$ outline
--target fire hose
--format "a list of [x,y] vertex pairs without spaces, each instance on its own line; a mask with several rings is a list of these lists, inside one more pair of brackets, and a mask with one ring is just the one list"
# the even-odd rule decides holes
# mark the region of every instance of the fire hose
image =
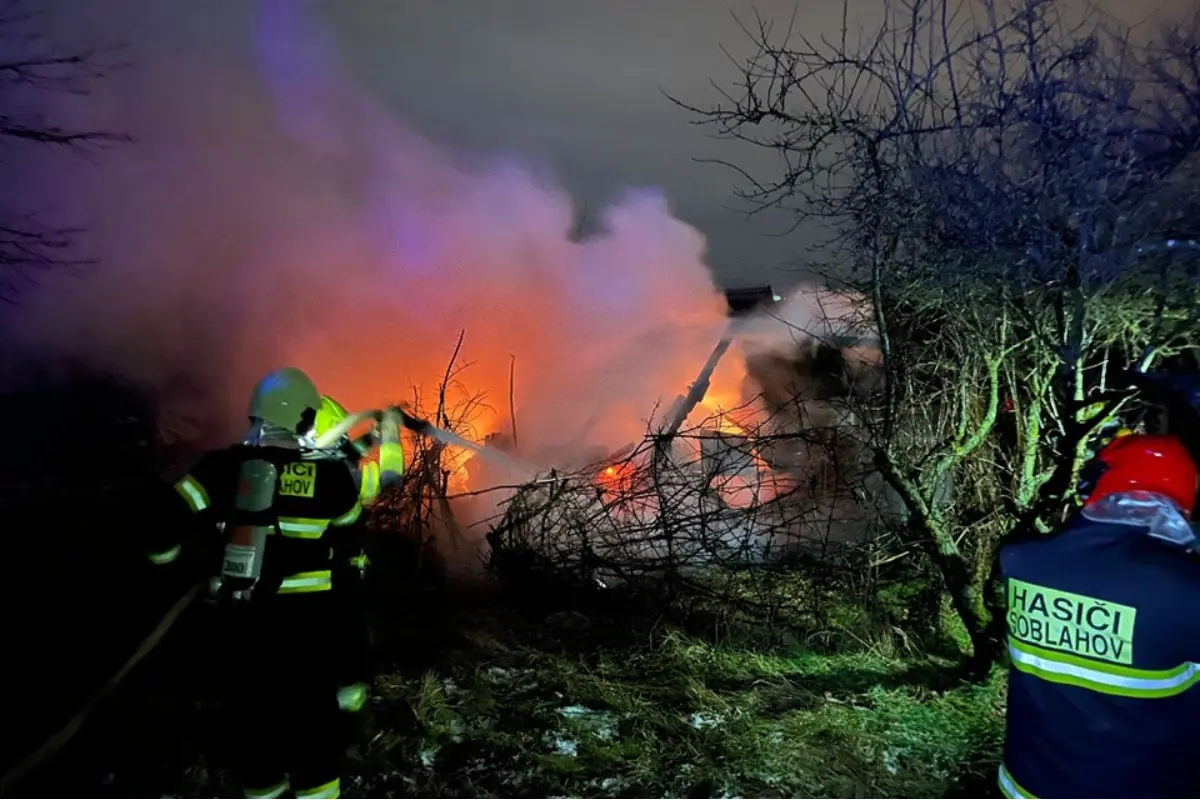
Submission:
[[[94,711],[149,654],[154,651],[181,616],[197,599],[207,582],[201,582],[194,585],[177,600],[133,653],[115,673],[92,694],[75,715],[58,731],[34,751],[0,777],[0,796],[7,796],[10,789],[73,739]],[[512,466],[524,466],[498,452],[471,442],[396,407],[405,428],[417,434],[432,437],[445,443],[466,448]],[[373,409],[350,415],[316,440],[316,448],[330,448],[357,425],[370,420],[381,421],[384,412]]]
[[71,740],[78,732],[96,707],[111,694],[130,672],[153,651],[182,614],[199,596],[203,583],[197,583],[181,596],[123,665],[103,684],[99,687],[72,718],[40,747],[4,774],[0,781],[0,796],[7,796],[10,788]]
[[[426,420],[413,416],[400,407],[393,407],[389,410],[399,413],[401,424],[413,433],[435,439],[445,444],[463,448],[519,474],[526,473],[532,476],[540,471],[536,466],[515,458],[496,448],[472,442],[444,428],[439,427]],[[316,447],[330,447],[355,426],[370,419],[380,420],[384,412],[375,410],[350,415],[328,432],[317,439]]]

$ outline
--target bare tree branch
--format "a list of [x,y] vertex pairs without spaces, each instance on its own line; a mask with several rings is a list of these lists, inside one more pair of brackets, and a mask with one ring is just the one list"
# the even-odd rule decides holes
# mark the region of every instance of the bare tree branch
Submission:
[[[129,137],[107,130],[71,127],[51,121],[40,110],[48,94],[85,95],[93,82],[121,65],[115,60],[116,50],[59,53],[39,35],[38,16],[29,0],[6,0],[0,7],[0,41],[5,44],[6,60],[0,62],[0,139],[11,142],[11,146],[52,146],[80,150],[127,141]],[[54,270],[78,270],[91,265],[91,260],[73,253],[73,244],[80,230],[43,224],[34,217],[27,215],[20,219],[11,219],[0,226],[0,302],[15,303],[24,287],[35,281],[39,272]]]
[[[979,582],[1003,527],[992,508],[1009,508],[1009,525],[1043,527],[1066,506],[1091,433],[1128,404],[1129,394],[1113,382],[1110,365],[1129,367],[1149,345],[1157,352],[1176,351],[1197,334],[1197,270],[1173,243],[1200,239],[1200,182],[1194,179],[1200,156],[1200,12],[1145,42],[1094,11],[1078,19],[1064,13],[1060,1],[887,0],[879,27],[855,42],[844,25],[839,39],[814,41],[789,29],[780,36],[761,16],[741,23],[755,50],[738,65],[742,76],[707,109],[672,98],[721,136],[778,154],[778,169],[770,175],[740,175],[739,197],[757,207],[780,207],[834,232],[835,279],[868,306],[880,343],[887,386],[882,396],[856,406],[879,468],[911,510],[912,525],[901,536],[939,566],[979,652],[986,648],[987,614]],[[1172,242],[1171,254],[1159,254],[1155,243]]]

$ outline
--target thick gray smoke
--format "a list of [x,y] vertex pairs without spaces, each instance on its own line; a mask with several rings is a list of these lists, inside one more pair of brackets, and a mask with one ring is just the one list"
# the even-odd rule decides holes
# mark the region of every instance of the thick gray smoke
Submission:
[[[649,410],[684,389],[724,328],[725,304],[706,267],[704,237],[673,216],[657,191],[637,188],[602,214],[604,233],[584,242],[572,241],[577,213],[571,198],[544,175],[515,161],[451,153],[421,137],[347,79],[327,38],[287,0],[261,2],[259,28],[247,41],[258,69],[157,57],[102,81],[91,96],[70,98],[50,110],[69,123],[127,132],[135,140],[82,165],[57,154],[30,162],[29,185],[45,186],[57,220],[90,227],[77,241],[82,253],[102,260],[81,275],[49,275],[8,322],[36,347],[71,354],[144,382],[167,398],[171,413],[193,414],[179,385],[199,386],[230,432],[240,425],[247,393],[257,374],[290,363],[310,371],[322,389],[353,407],[409,398],[415,385],[434,391],[461,330],[465,330],[461,392],[486,392],[488,404],[473,419],[475,437],[507,427],[510,357],[515,358],[515,401],[523,451],[536,452],[590,432],[582,444],[619,447],[639,435]],[[740,391],[744,365],[732,354],[714,382],[727,395]]]

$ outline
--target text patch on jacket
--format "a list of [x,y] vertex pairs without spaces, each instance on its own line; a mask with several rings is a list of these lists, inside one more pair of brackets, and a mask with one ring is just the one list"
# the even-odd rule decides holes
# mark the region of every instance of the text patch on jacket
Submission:
[[1023,642],[1084,657],[1104,660],[1128,666],[1133,663],[1133,642],[1137,613],[1136,608],[1084,595],[1061,591],[1016,579],[1008,581],[1008,626],[1010,634]]

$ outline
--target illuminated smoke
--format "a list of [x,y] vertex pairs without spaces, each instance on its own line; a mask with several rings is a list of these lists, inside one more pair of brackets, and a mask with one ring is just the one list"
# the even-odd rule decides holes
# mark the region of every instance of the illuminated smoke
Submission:
[[[127,131],[136,142],[103,155],[94,166],[40,159],[30,170],[30,183],[53,187],[55,211],[65,220],[91,224],[81,249],[104,263],[80,276],[49,276],[9,323],[20,325],[28,341],[134,377],[157,390],[174,414],[191,414],[197,402],[216,411],[206,422],[209,437],[235,434],[244,420],[246,396],[257,374],[290,363],[310,371],[321,388],[353,408],[410,398],[414,386],[435,390],[460,331],[465,328],[463,388],[488,394],[472,436],[507,429],[510,356],[515,357],[517,418],[522,449],[531,455],[573,445],[617,448],[638,437],[655,403],[668,404],[690,381],[724,328],[725,303],[704,262],[704,237],[671,215],[666,200],[653,189],[636,189],[600,215],[604,232],[584,242],[572,241],[578,214],[570,196],[550,180],[516,160],[452,153],[424,139],[353,84],[339,69],[331,41],[299,14],[297,2],[263,2],[255,42],[257,73],[238,66],[160,59],[103,81],[95,93],[54,110],[72,122]],[[732,351],[714,378],[714,394],[731,398],[740,392],[744,366]]]

